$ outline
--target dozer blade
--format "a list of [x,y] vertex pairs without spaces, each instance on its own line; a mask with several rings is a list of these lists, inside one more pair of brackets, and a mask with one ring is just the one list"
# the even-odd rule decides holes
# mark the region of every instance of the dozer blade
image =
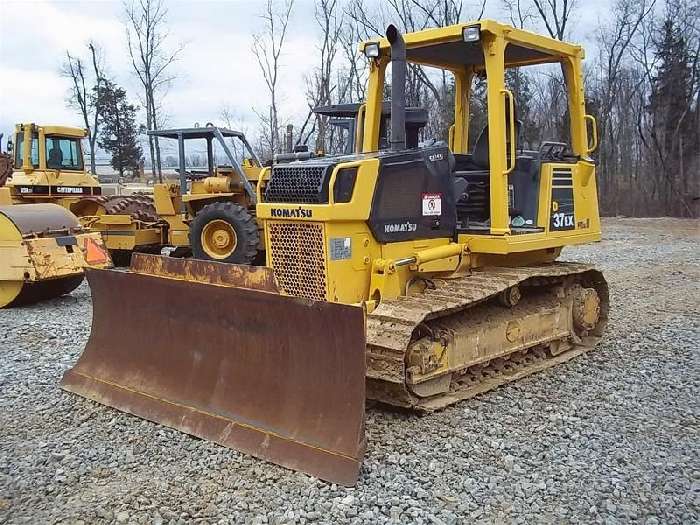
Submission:
[[364,311],[358,307],[306,300],[270,292],[275,288],[272,270],[192,260],[176,260],[155,256],[134,255],[132,267],[143,273],[87,269],[93,300],[93,326],[86,348],[74,368],[65,373],[61,387],[101,403],[278,464],[339,484],[353,485],[357,480],[364,449],[365,359]]

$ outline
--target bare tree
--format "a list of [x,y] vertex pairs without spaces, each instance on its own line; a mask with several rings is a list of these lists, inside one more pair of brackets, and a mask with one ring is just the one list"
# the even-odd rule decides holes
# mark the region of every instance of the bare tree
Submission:
[[530,25],[535,17],[534,10],[534,6],[531,4],[523,5],[523,0],[502,0],[503,7],[508,13],[511,24],[516,27],[523,29]]
[[261,17],[264,22],[264,29],[253,37],[252,51],[256,58],[270,96],[270,103],[267,116],[259,115],[264,124],[266,131],[264,139],[271,155],[277,153],[280,147],[279,127],[278,84],[281,64],[280,60],[286,36],[294,0],[285,0],[282,9],[278,4],[277,0],[266,0],[265,9]]
[[338,97],[339,102],[361,101],[366,98],[366,91],[367,69],[358,52],[358,43],[361,39],[359,34],[357,25],[353,23],[345,17],[345,22],[343,30],[339,33],[339,40],[342,50],[345,66],[340,68],[337,72],[340,87]]
[[551,37],[561,40],[565,38],[568,24],[577,5],[576,0],[531,0],[535,8]]
[[[124,4],[127,44],[132,67],[143,88],[143,97],[146,113],[146,129],[150,131],[158,128],[162,118],[160,114],[162,96],[175,77],[168,69],[176,60],[184,47],[182,43],[172,51],[168,49],[166,42],[168,35],[166,27],[167,21],[167,11],[163,0],[139,0]],[[155,179],[157,169],[158,180],[162,182],[161,156],[158,138],[149,136],[149,150],[152,168],[152,173]]]
[[[239,131],[248,137],[249,133],[249,129],[245,122],[244,118],[229,106],[225,105],[221,110],[220,117],[225,127],[229,129]],[[242,161],[246,153],[243,145],[240,140],[231,137],[229,140],[229,146],[236,158]]]
[[[625,62],[630,60],[629,49],[645,21],[653,12],[657,0],[617,0],[613,10],[613,21],[598,28],[599,58],[598,76],[594,90],[597,105],[598,125],[601,142],[598,155],[600,168],[601,192],[601,203],[606,211],[617,213],[617,205],[621,190],[622,172],[630,173],[633,169],[628,153],[632,150],[627,140],[624,149],[619,149],[621,135],[626,132],[628,123],[635,121],[626,114],[634,107],[629,104],[630,97],[634,97],[634,81],[630,84],[632,72]],[[624,167],[619,164],[624,161],[628,161]],[[620,96],[625,100],[621,105]]]
[[99,122],[102,115],[101,99],[98,95],[102,84],[105,80],[104,69],[99,56],[99,51],[96,45],[92,41],[87,44],[90,53],[90,66],[86,66],[83,59],[66,52],[66,60],[62,69],[62,74],[71,80],[71,86],[68,101],[69,105],[79,111],[88,134],[88,141],[90,152],[90,167],[92,175],[96,175],[96,162],[95,155],[97,138],[99,133]]
[[[315,7],[315,19],[321,31],[319,47],[319,63],[307,80],[307,95],[311,108],[332,104],[334,93],[337,89],[337,84],[335,84],[334,65],[340,43],[340,36],[342,31],[343,13],[337,8],[338,0],[317,0]],[[326,136],[328,118],[321,115],[316,115],[316,149],[327,150],[326,144],[327,139],[332,141],[332,129],[329,137]]]

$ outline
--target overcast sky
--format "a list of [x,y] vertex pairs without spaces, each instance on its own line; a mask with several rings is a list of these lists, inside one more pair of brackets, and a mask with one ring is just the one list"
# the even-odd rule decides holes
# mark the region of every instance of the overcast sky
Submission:
[[[59,73],[67,51],[81,55],[86,53],[86,44],[91,38],[102,47],[109,75],[119,84],[125,87],[131,98],[137,103],[138,86],[130,68],[127,54],[121,1],[103,0],[84,1],[74,0],[34,1],[30,0],[0,0],[0,11],[3,21],[0,33],[0,132],[8,133],[16,122],[57,123],[82,126],[80,118],[65,102],[69,84]],[[222,109],[227,106],[237,117],[239,126],[250,133],[258,128],[253,109],[264,110],[267,103],[266,88],[251,51],[252,34],[260,30],[262,23],[259,16],[264,0],[167,0],[171,46],[184,43],[186,47],[172,70],[178,77],[164,102],[170,126],[189,126],[196,122],[219,121]],[[304,77],[315,64],[317,35],[313,13],[314,0],[296,0],[284,55],[281,85],[283,115],[300,120],[305,116]],[[605,0],[580,0],[572,39],[581,42],[589,41],[591,24],[607,15],[609,2]],[[487,0],[487,16],[505,21],[500,0]],[[468,13],[479,12],[475,6]]]

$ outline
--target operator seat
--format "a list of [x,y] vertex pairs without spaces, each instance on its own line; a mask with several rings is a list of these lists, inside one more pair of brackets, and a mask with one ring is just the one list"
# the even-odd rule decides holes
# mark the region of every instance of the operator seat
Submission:
[[[489,170],[489,126],[485,125],[474,146],[472,153],[472,162],[481,169]],[[520,120],[515,120],[515,126],[516,152],[517,150],[517,144],[522,124]],[[507,141],[509,142],[510,135],[507,129]]]
[[53,147],[49,150],[49,154],[47,162],[47,168],[58,169],[62,168],[63,157],[63,153],[59,147]]
[[[457,164],[457,171],[455,171],[454,188],[458,216],[462,222],[478,222],[485,223],[490,217],[490,206],[489,137],[489,129],[487,124],[482,131],[475,143],[471,155],[465,155]],[[515,120],[516,149],[521,125],[521,121]],[[508,105],[506,107],[506,122],[510,122]],[[508,139],[510,137],[509,126],[506,130]]]

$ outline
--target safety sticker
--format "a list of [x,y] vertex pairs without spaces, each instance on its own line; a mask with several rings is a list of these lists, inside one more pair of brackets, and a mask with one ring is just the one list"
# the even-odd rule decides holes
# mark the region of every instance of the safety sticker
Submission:
[[423,193],[422,198],[422,216],[441,216],[441,200],[442,194],[438,193]]

